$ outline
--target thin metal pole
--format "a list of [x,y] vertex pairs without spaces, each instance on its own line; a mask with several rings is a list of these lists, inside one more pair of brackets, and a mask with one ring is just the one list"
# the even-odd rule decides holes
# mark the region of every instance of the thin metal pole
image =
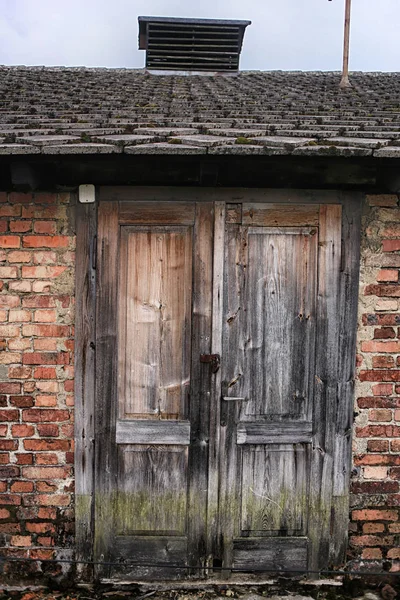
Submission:
[[343,63],[342,76],[339,87],[342,88],[346,88],[351,87],[349,79],[349,56],[350,34],[350,28],[351,6],[351,0],[346,0],[345,13],[344,38]]

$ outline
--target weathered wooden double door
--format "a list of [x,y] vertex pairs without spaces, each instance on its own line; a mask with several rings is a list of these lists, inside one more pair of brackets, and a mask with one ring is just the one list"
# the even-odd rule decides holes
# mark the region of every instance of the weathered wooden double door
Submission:
[[167,579],[234,571],[303,571],[327,566],[331,519],[333,412],[337,401],[338,317],[338,286],[341,256],[341,207],[337,205],[288,205],[211,202],[113,202],[100,202],[98,220],[97,358],[95,560],[112,564],[101,567],[102,576]]

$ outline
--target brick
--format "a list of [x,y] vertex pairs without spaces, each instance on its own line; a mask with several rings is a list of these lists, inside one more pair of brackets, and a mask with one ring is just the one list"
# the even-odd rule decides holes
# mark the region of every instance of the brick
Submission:
[[379,548],[364,548],[361,555],[362,559],[367,560],[378,560],[382,558],[382,550]]
[[382,480],[386,479],[388,475],[388,471],[387,467],[379,466],[368,466],[364,468],[364,479]]
[[371,352],[392,353],[396,353],[400,352],[400,341],[366,341],[361,343],[361,352]]
[[29,311],[25,310],[21,310],[12,309],[9,313],[9,322],[30,322],[31,318],[31,314]]
[[52,537],[46,536],[38,536],[37,539],[37,544],[40,545],[47,546],[45,547],[54,545],[54,541]]
[[391,239],[389,240],[383,240],[382,243],[382,250],[385,252],[390,252],[399,251],[400,249],[400,239]]
[[58,484],[52,484],[46,481],[38,481],[36,484],[36,488],[38,492],[47,493],[52,493],[57,492],[58,488]]
[[26,493],[33,492],[34,490],[34,486],[33,482],[19,481],[15,481],[17,482],[12,483],[10,489],[11,492],[20,493]]
[[[20,243],[21,241],[19,236],[9,235],[1,235],[0,238],[0,248],[18,248],[20,247]],[[1,207],[0,210],[1,212]]]
[[34,378],[37,379],[56,379],[57,375],[56,373],[56,369],[53,367],[38,367],[34,369]]
[[23,242],[23,247],[28,248],[65,248],[69,246],[70,237],[66,236],[49,236],[31,235],[29,236],[23,236],[22,240]]
[[46,393],[57,393],[59,390],[59,385],[57,381],[53,381],[39,380],[40,381],[36,381],[36,387],[38,391]]
[[0,393],[7,394],[17,394],[21,392],[21,384],[17,382],[1,382],[0,380]]
[[40,338],[34,340],[34,349],[37,351],[48,351],[53,352],[57,350],[57,344],[58,340],[55,338]]
[[11,514],[10,511],[4,508],[0,508],[0,519],[7,519],[9,518]]
[[22,470],[24,478],[31,479],[64,479],[69,476],[69,471],[68,467],[43,467],[23,467]]
[[38,518],[41,519],[55,520],[57,517],[57,513],[56,509],[52,508],[39,508],[38,513]]
[[393,414],[391,410],[389,409],[373,409],[369,411],[369,421],[385,422],[389,422],[393,419]]
[[0,364],[10,364],[17,363],[21,362],[21,353],[5,352],[1,353],[0,354]]
[[10,231],[16,233],[26,233],[31,231],[32,225],[32,221],[28,220],[10,220]]
[[10,542],[11,546],[24,547],[30,547],[32,544],[32,540],[31,536],[24,536],[21,535],[17,536],[12,536]]
[[389,450],[389,441],[387,440],[368,440],[367,445],[367,450],[370,452],[388,452]]
[[48,495],[43,493],[42,495],[38,495],[37,500],[37,504],[44,506],[67,506],[70,504],[71,500],[70,496],[66,494],[52,494]]
[[21,206],[15,205],[16,206],[4,205],[0,207],[0,217],[20,217],[21,215]]
[[66,451],[70,449],[70,441],[61,439],[26,439],[23,443],[25,449],[29,451]]
[[[44,265],[53,264],[57,262],[58,260],[58,256],[56,252],[54,251],[38,251],[33,253],[33,261],[35,264]],[[397,307],[393,309],[393,310],[397,310]]]
[[48,234],[52,235],[56,233],[56,222],[54,221],[36,221],[34,224],[34,232],[40,234]]
[[26,395],[22,395],[24,396],[11,396],[10,399],[10,404],[18,408],[29,408],[33,406],[34,404],[34,399],[32,396]]
[[53,523],[47,522],[36,523],[38,522],[34,523],[26,523],[26,530],[31,533],[55,533],[55,527]]
[[383,327],[385,328],[375,329],[374,332],[374,339],[394,339],[396,336],[394,329],[391,327]]
[[57,405],[57,397],[53,395],[46,395],[38,394],[35,399],[35,406],[40,407],[53,407]]
[[41,549],[32,549],[30,552],[30,558],[36,560],[53,560],[55,556],[54,552],[55,551],[46,549],[47,550]]
[[0,233],[6,233],[8,229],[8,225],[7,221],[3,220],[0,220]]
[[31,377],[32,373],[32,369],[28,367],[16,366],[14,367],[9,367],[8,372],[8,374],[9,378],[14,379],[27,379]]
[[[363,325],[370,326],[378,325],[383,326],[391,326],[400,325],[400,314],[388,313],[390,314],[366,314],[362,315],[362,319]],[[397,299],[395,302],[398,303]]]
[[395,367],[395,364],[393,356],[389,355],[385,355],[383,356],[374,356],[372,359],[372,367],[375,368],[381,368],[386,369]]
[[362,530],[363,534],[380,533],[384,532],[385,528],[385,524],[381,523],[368,522],[368,523],[363,524]]
[[400,297],[400,285],[393,285],[375,284],[371,284],[366,286],[365,291],[365,295],[374,295],[380,297]]
[[12,192],[9,195],[9,202],[13,204],[28,204],[32,202],[33,198],[32,193]]
[[51,308],[56,306],[56,301],[54,296],[41,296],[34,295],[27,297],[23,298],[22,303],[24,307],[29,308]]
[[378,311],[396,311],[398,308],[398,301],[396,300],[383,300],[381,299],[376,302],[375,306],[375,310]]
[[31,292],[32,288],[32,283],[28,281],[11,281],[8,286],[9,290],[9,291],[13,291],[27,293]]
[[5,479],[19,477],[20,473],[20,468],[16,466],[5,465],[1,465],[3,466],[0,466],[0,477],[1,479]]
[[374,396],[388,396],[392,395],[393,391],[393,385],[389,384],[378,384],[372,386],[372,391]]
[[48,279],[55,278],[59,276],[66,271],[67,267],[65,266],[22,266],[22,278],[43,279]]
[[19,251],[12,251],[7,254],[7,259],[9,263],[29,263],[31,260],[31,256],[32,258],[31,252]]
[[0,421],[12,422],[13,421],[19,421],[19,412],[18,410],[10,409],[0,409]]
[[381,269],[378,274],[377,277],[377,281],[380,282],[397,282],[399,277],[399,271],[394,269]]
[[400,381],[400,370],[362,370],[359,374],[360,381],[383,382],[396,382]]
[[21,504],[21,496],[16,494],[0,494],[0,504],[7,505],[14,505],[16,506]]
[[34,316],[33,319],[35,322],[48,323],[53,323],[56,321],[57,315],[56,311],[53,309],[39,309],[34,312]]
[[[58,465],[59,462],[57,454],[53,453],[38,453],[36,456],[36,465]],[[48,491],[50,490],[46,490],[44,491]]]
[[66,211],[64,207],[54,206],[43,207],[33,206],[22,206],[22,218],[48,219],[52,219],[56,218],[62,219],[66,217]]
[[32,283],[32,292],[40,294],[44,293],[48,293],[52,291],[52,286],[54,282],[51,279],[50,281],[46,280],[34,280]]
[[354,494],[393,494],[399,492],[399,486],[398,482],[394,481],[367,481],[363,482],[355,481],[351,483],[351,489]]
[[70,330],[69,326],[61,325],[36,324],[34,325],[22,325],[22,335],[29,337],[35,336],[42,337],[68,337]]
[[57,365],[57,354],[55,353],[35,352],[37,353],[25,353],[22,358],[23,364],[38,365]]
[[[70,414],[68,410],[64,410],[42,409],[32,408],[34,409],[28,409],[23,411],[22,416],[22,420],[28,422],[36,423],[43,422],[57,422],[68,421],[70,418]],[[1,409],[0,411],[0,421],[1,419]]]
[[29,437],[33,436],[35,432],[35,428],[33,426],[29,425],[22,424],[20,425],[13,425],[11,429],[12,431],[12,435],[16,437]]
[[351,545],[356,546],[389,546],[393,545],[394,540],[393,536],[381,536],[366,535],[362,536],[353,536],[351,539]]
[[19,274],[18,269],[18,267],[14,266],[10,267],[0,267],[0,278],[5,279],[13,279],[18,278]]
[[[59,434],[59,426],[54,423],[41,423],[36,426],[38,427],[37,428],[38,432],[41,437],[57,437]],[[55,440],[46,440],[46,442],[52,442]],[[62,440],[60,441],[64,441],[66,440]]]
[[34,202],[40,204],[55,204],[57,201],[57,194],[51,193],[45,193],[41,192],[39,193],[35,193],[34,198]]
[[24,465],[33,464],[33,454],[24,452],[24,453],[17,454],[16,452],[15,456],[17,461],[17,464]]

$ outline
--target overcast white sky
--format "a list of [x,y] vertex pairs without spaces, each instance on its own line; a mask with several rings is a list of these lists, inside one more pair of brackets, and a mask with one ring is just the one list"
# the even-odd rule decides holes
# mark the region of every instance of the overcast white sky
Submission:
[[[77,0],[0,0],[0,64],[13,65],[74,65],[141,68],[144,64],[144,51],[137,51],[137,15],[247,19],[253,21],[245,35],[241,64],[243,70],[337,70],[341,69],[343,30],[344,0]],[[352,19],[350,69],[368,71],[400,71],[400,0],[352,0]]]

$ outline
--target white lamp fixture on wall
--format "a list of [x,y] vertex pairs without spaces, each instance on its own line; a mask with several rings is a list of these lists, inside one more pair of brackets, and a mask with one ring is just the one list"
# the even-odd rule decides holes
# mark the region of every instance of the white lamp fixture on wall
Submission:
[[84,204],[89,203],[94,203],[95,201],[95,186],[92,184],[81,184],[83,185],[79,185],[79,193],[78,191],[79,198],[79,202]]

